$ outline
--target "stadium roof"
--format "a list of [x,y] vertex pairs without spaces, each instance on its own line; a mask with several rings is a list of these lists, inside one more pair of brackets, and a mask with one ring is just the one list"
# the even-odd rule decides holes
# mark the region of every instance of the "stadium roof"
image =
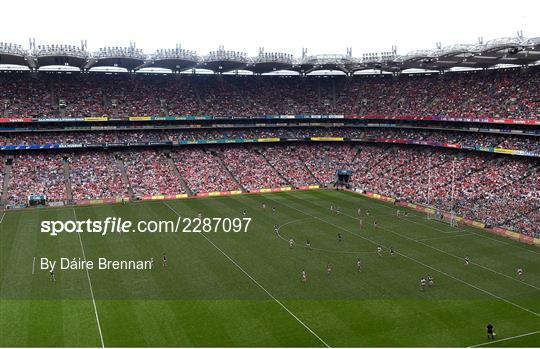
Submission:
[[416,50],[403,55],[397,55],[395,51],[378,54],[364,54],[362,58],[353,57],[350,50],[346,55],[336,54],[308,55],[304,54],[302,58],[296,58],[286,53],[274,52],[266,53],[261,49],[257,57],[250,57],[244,52],[226,50],[222,47],[202,57],[193,51],[178,48],[160,50],[149,56],[131,44],[127,47],[106,47],[92,53],[86,50],[85,46],[77,47],[69,45],[46,45],[27,50],[16,44],[0,43],[0,64],[27,66],[31,69],[37,69],[45,66],[60,65],[76,67],[82,70],[88,70],[95,67],[116,67],[134,71],[144,68],[163,68],[178,72],[193,68],[206,69],[220,73],[238,70],[247,70],[259,74],[283,70],[295,71],[304,74],[320,70],[333,70],[351,74],[358,71],[373,69],[391,72],[399,72],[409,69],[444,70],[455,68],[488,68],[503,64],[526,65],[539,63],[540,59],[540,38],[504,37],[474,45],[466,44],[451,45],[433,50]]

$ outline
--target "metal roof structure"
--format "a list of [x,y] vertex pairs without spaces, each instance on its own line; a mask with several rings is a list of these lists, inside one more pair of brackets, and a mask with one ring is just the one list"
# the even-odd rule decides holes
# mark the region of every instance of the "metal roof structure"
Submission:
[[186,50],[178,47],[174,49],[164,49],[158,50],[147,59],[141,68],[157,68],[170,69],[171,71],[178,72],[193,68],[201,61],[201,57],[198,56],[195,51]]
[[85,71],[97,67],[114,67],[123,68],[129,71],[136,71],[143,68],[163,68],[178,72],[196,68],[210,70],[216,73],[221,73],[239,70],[245,70],[260,74],[283,70],[290,70],[305,74],[320,70],[332,70],[352,74],[358,71],[372,69],[398,73],[407,69],[419,69],[443,71],[453,68],[490,68],[502,64],[527,65],[540,63],[540,37],[528,38],[518,36],[498,38],[477,44],[457,44],[430,50],[416,50],[403,55],[397,55],[395,51],[378,54],[364,54],[361,58],[352,56],[352,51],[348,50],[347,54],[332,54],[308,55],[305,49],[301,58],[296,58],[289,54],[278,52],[265,52],[261,48],[257,57],[250,57],[244,52],[225,50],[223,46],[201,57],[194,51],[177,48],[159,50],[150,55],[146,54],[132,43],[127,47],[104,47],[95,52],[87,51],[85,42],[79,47],[68,45],[50,45],[36,46],[31,44],[31,50],[26,50],[19,45],[0,42],[0,64],[27,66],[31,71],[46,66],[60,65],[76,67]]

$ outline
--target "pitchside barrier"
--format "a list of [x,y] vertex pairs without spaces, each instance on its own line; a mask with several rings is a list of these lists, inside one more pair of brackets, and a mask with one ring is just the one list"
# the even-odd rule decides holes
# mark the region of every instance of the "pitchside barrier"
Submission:
[[[481,117],[459,117],[435,115],[430,116],[372,115],[332,114],[324,115],[267,115],[261,116],[251,115],[247,117],[233,118],[239,120],[246,119],[250,120],[257,119],[262,120],[266,119],[273,120],[279,119],[286,120],[292,119],[299,120],[342,119],[386,120],[410,120],[433,121],[460,122],[473,122],[493,124],[528,125],[540,125],[540,115],[530,115],[536,119],[517,119],[496,118],[487,116]],[[184,115],[177,115],[175,116],[130,116],[128,119],[115,117],[85,117],[81,116],[72,118],[48,118],[34,117],[36,118],[20,117],[0,118],[0,123],[20,123],[45,122],[49,123],[54,122],[60,123],[67,122],[105,122],[128,121],[134,122],[149,121],[209,120],[214,120],[216,117],[209,115],[202,116]]]
[[[449,220],[453,217],[456,223],[462,224],[484,230],[492,234],[501,236],[523,243],[531,245],[540,246],[540,238],[536,238],[498,227],[494,227],[488,228],[484,223],[453,215],[447,212],[443,212],[445,219]],[[399,206],[409,208],[426,214],[434,210],[432,208],[417,204],[399,201],[394,198],[381,195],[376,193],[366,192],[366,193],[349,190],[348,191],[367,197],[381,201],[393,203]]]
[[[269,193],[282,192],[295,191],[319,189],[322,187],[318,185],[311,185],[307,186],[303,186],[295,188],[289,186],[276,188],[268,188],[254,189],[248,192],[244,192],[239,190],[235,191],[207,192],[202,192],[192,195],[185,194],[163,195],[145,196],[139,197],[137,201],[147,201],[170,200],[203,197],[211,197],[228,196],[244,194],[250,194]],[[109,204],[122,202],[122,198],[113,198],[111,199],[86,200],[76,201],[75,205],[81,206],[88,205]],[[129,202],[130,198],[123,198],[125,202]]]
[[[140,198],[140,201],[170,200],[203,197],[211,197],[252,194],[296,191],[322,189],[329,189],[319,185],[310,185],[296,188],[291,187],[269,188],[256,189],[249,192],[237,191],[211,192],[199,193],[195,195],[182,194],[170,195],[147,196]],[[450,213],[444,212],[448,220],[449,218],[455,219],[455,222],[484,230],[490,233],[508,238],[523,243],[531,245],[540,246],[540,238],[535,238],[518,233],[500,227],[487,228],[485,224],[481,222],[471,220],[458,216],[451,215]],[[424,213],[433,212],[433,208],[417,204],[399,201],[394,198],[370,192],[361,192],[345,189],[347,191],[384,202],[388,202],[403,207],[409,208]],[[120,198],[115,198],[92,200],[86,200],[76,201],[75,205],[82,206],[104,204],[110,204],[133,201],[129,197]]]

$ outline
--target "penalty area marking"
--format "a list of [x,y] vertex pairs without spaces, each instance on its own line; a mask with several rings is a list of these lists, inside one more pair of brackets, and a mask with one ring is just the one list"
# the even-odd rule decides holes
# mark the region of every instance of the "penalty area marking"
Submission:
[[[523,310],[540,318],[540,314],[513,302],[505,298],[488,291],[452,275],[436,268],[417,259],[397,251],[396,254],[432,270],[448,277],[454,280],[469,286],[479,291],[509,304],[515,307]],[[388,247],[372,239],[365,237],[346,228],[340,226],[332,222],[313,215],[298,208],[282,202],[273,199],[269,199],[291,209],[293,209],[307,216],[310,216],[322,222],[326,223],[360,238],[382,247],[386,248]],[[379,229],[385,230],[400,236],[402,235],[390,229],[381,227]],[[356,220],[357,218],[346,214],[343,215]],[[322,207],[316,204],[312,204],[317,207]],[[308,200],[300,199],[301,201],[305,202]],[[410,239],[408,240],[415,241]]]
[[[265,288],[245,270],[233,259],[221,249],[211,240],[207,236],[202,233],[198,233],[203,237],[215,248],[233,264],[244,274],[256,285],[261,289],[272,299],[286,311],[298,322],[314,336],[326,347],[329,348],[331,347],[318,335],[281,302],[276,298]],[[178,216],[181,216],[178,212],[165,201],[161,202],[170,209],[174,213]]]
[[[474,231],[471,233],[480,237],[517,248],[536,254],[540,254],[540,252],[523,247],[518,244],[510,243],[506,241],[500,240],[490,236],[492,234],[480,233]],[[449,233],[437,228],[432,227],[424,223],[418,222],[414,220],[409,219],[406,217],[402,217],[401,219],[408,221],[411,223],[424,226],[438,231],[442,233]],[[373,203],[377,205],[382,207],[391,208],[383,203],[379,202],[375,199],[373,199]],[[416,211],[412,211],[411,213],[418,217],[421,217],[421,213]],[[459,227],[455,230],[460,231],[465,231],[463,232],[469,231]],[[437,220],[430,220],[433,222],[441,224],[446,224]],[[320,207],[322,206],[316,205]]]
[[[429,248],[452,257],[459,259],[464,258],[454,254],[438,248],[422,241],[423,239],[416,240],[409,237],[405,235],[399,233],[392,229],[382,227],[379,229],[385,230],[393,234],[401,237],[407,240],[412,241]],[[470,262],[471,264],[499,275],[504,277],[535,289],[540,291],[539,287],[513,277],[490,268],[474,262]],[[354,220],[358,220],[360,218],[343,213],[343,215],[350,218]],[[425,224],[404,218],[402,219],[425,226]],[[319,204],[312,203],[312,205],[322,208]],[[384,207],[387,207],[378,202],[374,202]],[[476,233],[472,233],[472,235],[483,236]],[[536,313],[533,312],[535,315],[540,316]],[[306,201],[305,199],[301,199],[302,201]],[[467,230],[460,229],[465,232]],[[527,249],[525,250],[529,251],[531,250]],[[536,253],[535,251],[531,251],[532,252]]]
[[492,344],[493,343],[501,342],[510,340],[514,339],[528,336],[540,333],[540,331],[533,331],[535,332],[531,332],[523,334],[510,337],[497,340],[495,340],[474,345],[468,347],[468,348],[472,348],[479,347]]

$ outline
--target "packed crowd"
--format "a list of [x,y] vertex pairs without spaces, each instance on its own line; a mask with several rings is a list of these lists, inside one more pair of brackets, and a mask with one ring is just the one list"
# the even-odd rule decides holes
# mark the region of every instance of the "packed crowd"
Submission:
[[399,139],[434,142],[470,146],[494,147],[532,151],[540,152],[540,135],[536,136],[450,131],[432,129],[404,128],[399,129],[386,127],[379,128],[367,127],[269,127],[265,128],[196,129],[138,130],[125,131],[57,132],[6,132],[0,133],[0,145],[82,144],[86,145],[110,143],[164,142],[193,141],[202,140],[274,138],[288,138],[301,139],[313,137],[338,137],[367,139],[392,140]]
[[354,174],[352,178],[353,184],[365,190],[397,198],[404,201],[420,203],[446,210],[467,218],[481,221],[492,226],[501,226],[512,229],[516,227],[516,220],[520,222],[520,231],[540,235],[540,221],[534,221],[534,215],[528,214],[540,209],[540,165],[537,160],[532,160],[465,153],[452,153],[447,151],[393,147],[383,150],[367,151],[364,146],[355,161],[351,164]]
[[193,193],[225,191],[239,190],[240,188],[229,173],[224,168],[218,157],[203,149],[199,148],[188,148],[186,149],[176,150],[173,154],[177,168],[180,174],[185,180],[187,185]]
[[337,169],[348,169],[350,163],[355,159],[356,153],[356,148],[350,145],[333,147],[329,145],[320,145],[308,145],[299,147],[298,152],[300,161],[303,161],[308,169],[315,177],[319,183],[328,184],[335,181],[336,173]]
[[83,153],[73,153],[68,159],[70,167],[70,179],[73,198],[76,201],[82,200],[99,199],[122,197],[127,197],[128,193],[126,187],[123,182],[121,172],[114,155],[109,152],[85,152]]
[[4,174],[5,168],[4,170],[5,164],[5,160],[3,156],[0,156],[0,199],[3,191],[3,180]]
[[227,168],[240,183],[245,190],[250,190],[264,188],[275,188],[288,185],[287,181],[276,170],[260,152],[258,148],[244,147],[222,147],[219,151]]
[[169,160],[168,155],[163,152],[154,150],[144,150],[140,151],[128,152],[122,153],[122,157],[129,182],[135,196],[138,197],[158,195],[171,195],[185,193],[185,191]]
[[165,76],[118,74],[56,74],[40,73],[37,77],[24,73],[0,73],[0,100],[4,103],[0,114],[9,117],[69,117],[104,116],[114,117],[180,115],[209,115],[217,117],[249,117],[269,115],[336,114],[408,116],[431,116],[435,115],[478,118],[483,117],[540,119],[540,69],[530,68],[526,70],[496,70],[485,72],[449,73],[442,75],[383,75],[344,77],[312,76],[303,77],[183,75]]
[[25,205],[29,195],[39,195],[44,194],[49,202],[64,201],[67,199],[62,156],[57,154],[26,154],[13,157],[11,177],[9,182],[7,203],[11,205]]
[[304,147],[288,146],[284,146],[280,147],[263,147],[260,152],[288,183],[296,187],[317,184],[317,180],[313,174],[308,168],[302,160],[303,152]]
[[177,194],[190,190],[195,194],[212,191],[248,190],[317,184],[333,186],[336,181],[336,171],[340,169],[353,170],[350,183],[352,187],[393,197],[400,200],[428,205],[494,226],[517,230],[525,234],[540,236],[540,161],[533,158],[503,156],[453,150],[389,144],[298,143],[292,144],[241,145],[181,148],[170,152],[166,150],[134,150],[115,153],[111,151],[91,152],[69,152],[62,154],[42,154],[6,155],[13,158],[12,177],[8,184],[7,203],[11,205],[25,204],[29,194],[46,194],[48,201],[65,201],[67,197],[65,178],[69,176],[74,200],[92,199],[131,195],[130,189],[135,197]]

